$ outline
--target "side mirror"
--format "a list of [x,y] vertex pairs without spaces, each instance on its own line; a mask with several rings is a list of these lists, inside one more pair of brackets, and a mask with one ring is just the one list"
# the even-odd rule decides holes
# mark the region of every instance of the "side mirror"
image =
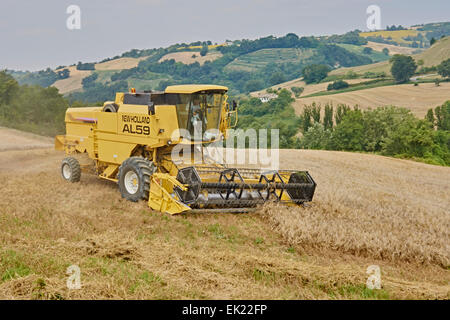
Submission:
[[150,102],[148,106],[148,114],[151,115],[155,115],[155,106],[153,102]]
[[233,111],[237,110],[237,106],[238,106],[236,101],[234,100],[233,99],[232,106],[232,111]]

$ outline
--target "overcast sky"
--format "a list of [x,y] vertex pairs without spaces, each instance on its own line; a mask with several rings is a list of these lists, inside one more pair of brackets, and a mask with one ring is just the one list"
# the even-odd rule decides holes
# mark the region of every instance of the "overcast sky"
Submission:
[[[281,36],[291,32],[301,35],[321,35],[347,32],[355,29],[366,30],[366,8],[373,3],[381,7],[381,23],[383,27],[394,24],[408,26],[421,23],[450,21],[450,0],[252,0],[228,0],[224,1],[204,0],[41,0],[0,0],[0,69],[35,70],[62,65],[68,65],[79,61],[92,62],[117,55],[134,48],[142,49],[167,46],[176,43],[209,40],[220,43],[226,40],[251,39],[269,35]],[[65,23],[69,16],[66,12],[67,7],[73,4],[81,8],[81,30],[68,30]]]

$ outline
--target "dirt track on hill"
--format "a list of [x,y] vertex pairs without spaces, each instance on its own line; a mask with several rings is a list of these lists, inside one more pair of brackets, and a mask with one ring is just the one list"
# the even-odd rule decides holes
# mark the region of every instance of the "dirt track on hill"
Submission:
[[[68,184],[60,178],[59,164],[64,155],[48,147],[52,139],[23,134],[7,129],[1,129],[0,136],[0,181],[0,298],[73,299],[145,298],[149,299],[194,298],[292,299],[389,298],[449,298],[449,287],[450,168],[442,167],[372,155],[338,152],[295,150],[281,150],[280,158],[282,167],[308,170],[318,184],[314,201],[307,207],[282,207],[270,203],[256,213],[239,215],[223,214],[210,215],[192,214],[173,216],[151,211],[144,202],[133,203],[122,200],[116,184],[83,174],[80,184]],[[373,264],[380,265],[382,272],[382,290],[366,291],[367,267]],[[80,266],[82,274],[82,290],[66,289],[66,268],[74,263]],[[6,149],[15,144],[29,149]],[[32,149],[35,145],[48,146],[43,149]]]

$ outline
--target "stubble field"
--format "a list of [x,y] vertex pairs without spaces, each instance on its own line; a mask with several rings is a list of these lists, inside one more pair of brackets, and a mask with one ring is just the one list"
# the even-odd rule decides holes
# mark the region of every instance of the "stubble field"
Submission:
[[[31,139],[41,147],[0,150],[0,298],[5,299],[187,299],[227,299],[394,299],[405,298],[422,299],[449,298],[450,168],[442,167],[372,155],[322,151],[280,150],[281,167],[308,170],[318,184],[314,200],[306,207],[283,207],[271,203],[251,214],[188,214],[171,216],[150,210],[144,202],[133,203],[122,200],[115,184],[84,174],[79,184],[68,184],[60,177],[59,164],[64,155],[48,147],[48,139],[26,136],[28,146]],[[368,265],[378,265],[381,269],[382,290],[370,290],[365,287]],[[73,264],[80,266],[82,289],[70,291],[66,285],[68,267]],[[6,137],[15,136],[15,144],[25,143],[15,131],[0,130],[0,143],[5,145]]]

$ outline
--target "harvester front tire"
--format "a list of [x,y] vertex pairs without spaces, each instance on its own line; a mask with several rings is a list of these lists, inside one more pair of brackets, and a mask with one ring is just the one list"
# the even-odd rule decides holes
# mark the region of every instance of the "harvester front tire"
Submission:
[[130,157],[122,163],[119,168],[118,179],[119,190],[120,190],[122,197],[130,201],[136,202],[140,200],[148,200],[150,188],[150,180],[154,170],[153,163],[147,159],[140,157]]
[[72,157],[68,157],[64,159],[63,160],[61,166],[61,174],[63,178],[64,179],[70,182],[79,182],[81,177],[81,168],[79,163],[78,160]]

